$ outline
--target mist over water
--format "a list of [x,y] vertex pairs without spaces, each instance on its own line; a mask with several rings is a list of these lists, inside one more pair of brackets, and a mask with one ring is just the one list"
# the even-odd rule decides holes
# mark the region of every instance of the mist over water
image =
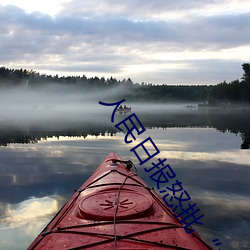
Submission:
[[51,119],[53,120],[67,118],[67,116],[72,116],[75,118],[80,118],[80,115],[83,114],[94,113],[100,111],[100,107],[98,105],[94,100],[99,98],[100,93],[96,92],[86,93],[77,91],[77,89],[73,89],[69,87],[63,86],[56,86],[52,85],[54,86],[49,87],[34,89],[5,89],[0,92],[0,105],[1,119],[22,119],[23,121],[36,120]]
[[[110,103],[120,101],[123,94],[128,94],[128,90],[126,88],[119,86],[111,90],[99,91],[98,89],[87,90],[69,86],[53,84],[48,86],[31,89],[26,87],[20,88],[0,89],[0,121],[3,122],[24,122],[31,123],[42,122],[71,121],[100,121],[103,115],[111,115],[111,114],[115,106],[109,107],[100,105],[99,101]],[[158,104],[150,103],[132,103],[127,101],[121,104],[132,108],[132,112],[148,112],[153,110],[158,112],[167,111],[177,111],[184,110],[189,111],[184,107],[191,103]],[[93,117],[94,113],[101,116]]]

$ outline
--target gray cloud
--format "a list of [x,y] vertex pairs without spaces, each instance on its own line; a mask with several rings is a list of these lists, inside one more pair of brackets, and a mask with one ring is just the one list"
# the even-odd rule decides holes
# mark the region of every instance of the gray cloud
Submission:
[[156,1],[147,0],[143,1],[139,0],[128,0],[125,2],[118,2],[114,0],[107,0],[103,1],[93,0],[89,0],[83,2],[79,0],[74,0],[65,4],[65,8],[61,11],[65,15],[73,15],[71,14],[82,16],[104,16],[112,14],[112,16],[120,16],[140,17],[144,19],[151,18],[154,13],[158,15],[164,13],[168,13],[172,11],[178,11],[194,9],[198,9],[207,5],[211,5],[219,1],[210,1],[206,0],[201,2],[202,1],[195,0],[187,1],[183,0],[175,1],[170,1],[154,0]]
[[[15,6],[0,6],[0,46],[0,64],[7,65],[11,62],[17,65],[29,65],[37,70],[42,69],[78,72],[92,72],[112,74],[122,77],[135,77],[139,80],[148,81],[148,79],[143,79],[139,72],[127,76],[125,70],[126,66],[153,64],[160,65],[167,62],[168,58],[163,62],[143,55],[166,52],[181,52],[187,50],[193,51],[210,50],[217,50],[249,45],[250,35],[250,13],[232,14],[226,14],[207,16],[197,15],[189,19],[158,19],[153,15],[166,14],[176,10],[185,14],[184,9],[188,11],[216,3],[210,1],[200,2],[194,0],[190,2],[183,1],[167,3],[163,1],[145,1],[141,7],[141,1],[129,1],[125,3],[115,3],[111,0],[107,0],[96,6],[96,1],[86,1],[83,5],[82,1],[72,1],[65,5],[65,10],[54,17],[37,12],[29,13]],[[190,71],[190,67],[208,71],[207,77],[211,76],[211,71],[208,72],[210,58],[201,62],[184,58],[181,62],[191,66],[183,70],[179,69],[169,70],[158,69],[150,81],[154,82],[153,78],[164,81],[166,72],[171,75],[179,74],[180,80],[190,77],[190,81],[198,80],[194,72]],[[218,75],[211,79],[213,83],[224,80],[223,75],[225,71],[213,68],[212,70]],[[222,58],[214,59],[218,64],[223,63],[224,65],[241,64],[243,59],[239,58],[236,62],[229,62]],[[173,59],[171,59],[171,63],[177,63]],[[145,71],[145,75],[153,73]],[[207,78],[200,82],[208,82]],[[239,76],[233,76],[232,80]],[[205,63],[206,67],[201,66]]]
[[250,29],[248,24],[250,21],[250,12],[248,13],[241,14],[235,15],[225,15],[209,17],[201,18],[195,18],[191,24],[191,25],[187,26],[186,32],[189,32],[189,35],[187,35],[187,39],[189,39],[189,42],[193,41],[195,45],[197,42],[203,44],[204,48],[206,45],[219,48],[229,48],[237,46],[249,45],[250,35]]
[[250,35],[248,23],[250,22],[250,13],[235,15],[228,15],[212,17],[196,17],[188,22],[174,21],[151,20],[145,21],[137,21],[127,17],[107,16],[103,17],[87,18],[72,16],[64,16],[60,15],[55,18],[39,13],[39,12],[28,14],[19,8],[12,6],[1,7],[1,26],[2,34],[10,32],[12,30],[18,34],[25,34],[30,38],[36,36],[42,37],[51,41],[54,36],[60,36],[67,35],[71,42],[75,40],[74,36],[82,38],[88,42],[103,39],[109,40],[110,44],[120,42],[131,42],[135,41],[142,42],[148,42],[161,41],[166,43],[171,42],[191,47],[198,43],[205,44],[221,43],[221,46],[231,44],[231,46],[248,44]]
[[[105,73],[105,72],[109,73],[110,72],[119,72],[119,70],[120,68],[114,65],[106,65],[95,63],[97,64],[81,65],[75,64],[71,65],[59,66],[61,65],[55,66],[51,66],[51,69],[55,71],[68,72],[90,72],[88,71],[100,73],[101,72]],[[46,69],[46,67],[41,66],[40,69]]]

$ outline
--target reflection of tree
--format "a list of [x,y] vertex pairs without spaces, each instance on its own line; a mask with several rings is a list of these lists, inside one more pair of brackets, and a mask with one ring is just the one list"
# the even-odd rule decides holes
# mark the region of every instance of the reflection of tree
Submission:
[[57,137],[59,139],[60,136],[77,137],[81,137],[85,138],[89,135],[96,136],[103,136],[106,134],[113,136],[117,131],[111,123],[110,126],[97,125],[89,124],[77,124],[79,125],[72,124],[68,124],[67,128],[63,127],[61,129],[59,124],[55,124],[53,128],[49,127],[47,131],[38,127],[40,126],[32,127],[34,126],[29,126],[29,131],[27,134],[27,125],[25,129],[21,128],[23,127],[18,127],[9,129],[8,125],[0,127],[0,146],[6,146],[12,143],[18,143],[22,144],[37,143],[40,139],[46,140],[49,138]]
[[194,111],[189,113],[185,112],[181,113],[168,113],[156,114],[152,114],[148,115],[144,114],[140,115],[140,119],[143,125],[147,127],[160,127],[164,128],[171,127],[209,127],[214,128],[224,133],[227,131],[234,134],[240,134],[244,143],[241,146],[242,149],[248,149],[250,145],[250,109],[226,110],[221,109],[215,110],[208,110],[204,110]]
[[19,131],[9,131],[6,133],[1,133],[0,131],[0,146],[6,146],[11,143],[29,144],[33,144],[38,142],[38,139],[35,137],[31,135],[27,135],[23,134],[25,132]]
[[[248,149],[250,144],[250,110],[241,111],[223,110],[212,111],[206,110],[193,110],[191,111],[175,112],[168,111],[144,113],[136,112],[136,114],[145,128],[157,128],[186,127],[209,127],[214,128],[224,133],[224,132],[228,131],[232,133],[241,135],[243,142],[241,146],[242,149]],[[11,129],[7,126],[0,126],[0,146],[6,146],[11,143],[36,143],[41,139],[45,139],[55,137],[59,138],[60,136],[79,137],[83,137],[85,138],[89,135],[97,136],[114,135],[118,132],[114,125],[125,118],[117,113],[116,118],[116,123],[104,124],[100,123],[90,124],[82,123],[66,124],[50,124],[48,129],[42,129],[37,126],[29,126],[28,131],[20,127],[15,129]]]
[[143,125],[147,127],[159,127],[163,128],[172,127],[209,127],[214,128],[224,133],[227,131],[236,134],[240,134],[244,143],[241,146],[242,149],[248,149],[250,144],[250,109],[226,110],[221,109],[213,110],[194,110],[193,112],[171,113],[164,112],[156,114],[141,114],[139,117]]
[[242,135],[243,143],[241,145],[241,149],[249,149],[250,145],[250,132],[248,133],[246,133]]

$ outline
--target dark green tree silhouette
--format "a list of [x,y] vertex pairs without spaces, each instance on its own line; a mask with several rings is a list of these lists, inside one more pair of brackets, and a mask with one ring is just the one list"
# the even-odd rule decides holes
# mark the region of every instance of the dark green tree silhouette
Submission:
[[244,73],[242,77],[243,81],[248,82],[250,81],[250,64],[249,63],[246,63],[242,64],[242,66]]

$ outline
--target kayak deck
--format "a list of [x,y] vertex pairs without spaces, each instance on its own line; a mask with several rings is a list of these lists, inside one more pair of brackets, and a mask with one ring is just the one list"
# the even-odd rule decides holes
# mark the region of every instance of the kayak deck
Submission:
[[110,153],[93,174],[74,194],[72,197],[38,236],[28,249],[121,249],[151,249],[190,249],[195,250],[213,249],[203,241],[199,235],[195,232],[189,234],[185,231],[184,226],[172,213],[163,202],[161,198],[141,179],[130,169],[129,162],[126,162],[115,153]]

